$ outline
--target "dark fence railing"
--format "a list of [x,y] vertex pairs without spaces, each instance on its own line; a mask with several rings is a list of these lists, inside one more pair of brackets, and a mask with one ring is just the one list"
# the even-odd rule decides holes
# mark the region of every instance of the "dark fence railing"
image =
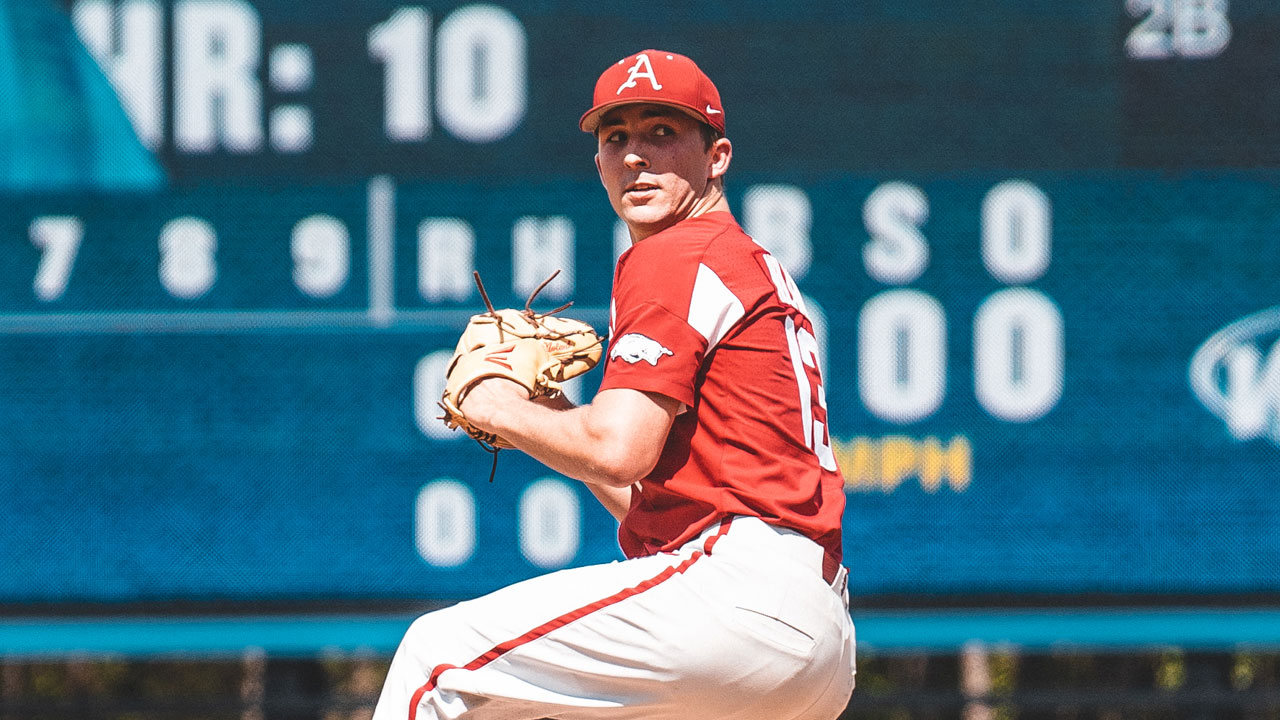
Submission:
[[[1210,652],[1173,647],[1128,651],[1072,649],[1026,652],[1011,647],[972,645],[954,652],[864,654],[859,663],[858,688],[841,720],[1219,720],[1280,720],[1280,651],[1243,648]],[[237,658],[209,659],[158,658],[146,659],[74,658],[10,659],[0,664],[0,720],[319,720],[369,720],[390,658],[384,653],[323,653],[310,657],[276,657],[250,649]]]

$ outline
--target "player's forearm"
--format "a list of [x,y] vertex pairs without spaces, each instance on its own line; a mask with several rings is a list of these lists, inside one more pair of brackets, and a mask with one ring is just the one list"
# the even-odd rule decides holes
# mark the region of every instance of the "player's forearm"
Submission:
[[680,402],[660,395],[622,388],[600,391],[589,405],[564,409],[529,400],[527,390],[505,378],[485,379],[475,385],[464,401],[463,409],[471,423],[481,430],[496,434],[554,470],[587,483],[614,488],[628,488],[645,476],[656,466]]
[[[617,520],[621,522],[629,510],[634,486],[620,488],[596,483],[584,482],[584,484],[607,511]],[[533,401],[546,408],[559,411],[569,410],[577,407],[562,394],[552,397],[544,396]]]
[[597,410],[590,405],[565,409],[553,409],[528,401],[511,404],[492,417],[489,428],[534,458],[556,471],[605,490],[619,490],[626,493],[626,505],[622,501],[621,493],[605,493],[601,500],[613,515],[619,507],[624,514],[630,498],[630,487],[653,467],[638,466],[626,451],[618,447],[625,441],[613,436],[609,429],[592,420]]
[[622,522],[630,508],[632,495],[635,485],[624,488],[618,488],[592,483],[583,483],[601,504],[618,522]]

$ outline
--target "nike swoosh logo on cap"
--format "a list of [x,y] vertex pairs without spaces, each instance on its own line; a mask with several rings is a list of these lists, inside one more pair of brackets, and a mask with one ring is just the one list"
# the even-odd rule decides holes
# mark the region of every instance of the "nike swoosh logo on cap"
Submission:
[[721,114],[722,111],[715,109],[708,104],[705,111],[708,114]]

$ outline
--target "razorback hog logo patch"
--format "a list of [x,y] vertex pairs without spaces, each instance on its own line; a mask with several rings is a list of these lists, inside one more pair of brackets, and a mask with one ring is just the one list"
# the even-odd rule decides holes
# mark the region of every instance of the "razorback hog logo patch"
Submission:
[[655,367],[660,358],[665,355],[673,355],[673,352],[647,336],[637,333],[629,333],[618,340],[610,350],[610,359],[618,358],[633,364],[642,360]]

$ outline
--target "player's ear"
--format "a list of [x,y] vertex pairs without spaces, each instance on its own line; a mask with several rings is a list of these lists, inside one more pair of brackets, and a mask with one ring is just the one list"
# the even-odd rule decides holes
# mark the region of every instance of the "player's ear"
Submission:
[[595,165],[597,169],[598,176],[603,184],[604,180],[601,166],[601,162],[599,153],[595,153],[594,159]]
[[708,152],[709,165],[708,172],[708,177],[713,180],[721,178],[726,174],[731,162],[732,154],[732,144],[727,138],[721,137],[713,142]]

